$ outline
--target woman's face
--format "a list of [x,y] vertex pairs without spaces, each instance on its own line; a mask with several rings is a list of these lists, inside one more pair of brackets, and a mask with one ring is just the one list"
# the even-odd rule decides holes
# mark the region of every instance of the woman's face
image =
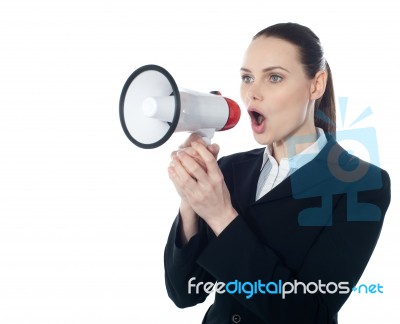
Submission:
[[315,134],[314,117],[313,81],[308,78],[300,61],[297,47],[286,41],[276,38],[263,36],[253,40],[245,54],[241,72],[242,79],[241,88],[241,96],[250,116],[254,136],[257,142],[263,145],[269,145],[273,143],[283,141],[292,136]]

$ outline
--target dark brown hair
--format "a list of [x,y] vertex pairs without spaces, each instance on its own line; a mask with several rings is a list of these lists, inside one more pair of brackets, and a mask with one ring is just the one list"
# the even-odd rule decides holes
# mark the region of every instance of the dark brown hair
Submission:
[[328,76],[326,88],[322,97],[316,100],[315,104],[314,121],[316,126],[322,128],[325,132],[335,136],[336,130],[336,112],[334,91],[331,71],[329,66],[324,57],[324,53],[319,39],[310,28],[295,23],[280,23],[268,27],[256,34],[253,38],[254,40],[262,36],[267,37],[273,37],[288,41],[299,49],[300,60],[308,77],[311,79],[315,77],[316,73],[322,70],[326,70]]

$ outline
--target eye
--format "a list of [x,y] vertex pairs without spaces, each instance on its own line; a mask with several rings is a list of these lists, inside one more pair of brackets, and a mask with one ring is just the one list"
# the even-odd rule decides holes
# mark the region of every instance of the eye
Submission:
[[271,81],[273,83],[278,83],[282,81],[284,79],[281,76],[274,74],[269,77],[269,81]]
[[247,75],[242,75],[241,78],[243,83],[248,83],[246,84],[253,82],[254,80],[251,76]]

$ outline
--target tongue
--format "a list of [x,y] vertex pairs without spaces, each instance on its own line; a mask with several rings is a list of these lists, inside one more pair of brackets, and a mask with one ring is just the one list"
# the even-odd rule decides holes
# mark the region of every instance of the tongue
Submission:
[[261,115],[258,115],[256,119],[257,124],[260,125],[261,125],[264,119],[265,118]]

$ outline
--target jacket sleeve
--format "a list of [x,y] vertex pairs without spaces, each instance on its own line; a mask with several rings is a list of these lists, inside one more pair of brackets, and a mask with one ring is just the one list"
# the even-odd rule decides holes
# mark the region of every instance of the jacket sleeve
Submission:
[[280,294],[256,293],[249,299],[246,294],[240,293],[231,294],[235,299],[267,323],[329,323],[350,295],[352,289],[360,278],[368,262],[377,242],[381,229],[384,215],[390,202],[390,180],[388,174],[382,170],[382,188],[363,193],[362,197],[363,201],[373,204],[379,207],[382,213],[382,219],[378,221],[350,222],[345,219],[346,207],[346,195],[341,196],[333,211],[333,217],[340,220],[332,226],[324,227],[303,261],[300,270],[295,273],[287,267],[280,256],[272,249],[261,242],[245,220],[243,215],[239,215],[235,220],[230,223],[220,235],[206,246],[198,259],[198,263],[217,280],[226,283],[237,280],[243,282],[254,283],[261,279],[263,283],[274,282],[290,283],[301,282],[306,284],[312,282],[332,283],[348,282],[346,293],[304,293],[300,286],[297,293],[287,294],[284,299]]
[[199,231],[182,247],[179,241],[180,221],[180,214],[178,214],[172,226],[165,249],[164,256],[165,280],[167,292],[169,296],[176,306],[182,308],[193,306],[204,301],[208,295],[203,289],[199,289],[196,293],[196,288],[192,286],[189,292],[189,282],[191,278],[196,278],[192,280],[194,285],[200,282],[215,282],[214,278],[196,263],[196,261],[200,254],[208,244],[209,236],[208,230],[206,224],[199,218]]
[[[202,282],[215,282],[215,278],[211,275],[196,262],[198,258],[210,241],[214,239],[215,235],[203,220],[199,217],[199,226],[198,231],[183,247],[179,240],[180,236],[180,228],[181,216],[179,212],[172,225],[168,238],[164,253],[165,282],[168,295],[178,308],[183,308],[193,306],[204,301],[208,295],[204,289],[200,289],[192,288],[189,292],[189,282],[191,278],[196,278],[191,281],[195,284]],[[219,158],[219,165],[224,158]]]

